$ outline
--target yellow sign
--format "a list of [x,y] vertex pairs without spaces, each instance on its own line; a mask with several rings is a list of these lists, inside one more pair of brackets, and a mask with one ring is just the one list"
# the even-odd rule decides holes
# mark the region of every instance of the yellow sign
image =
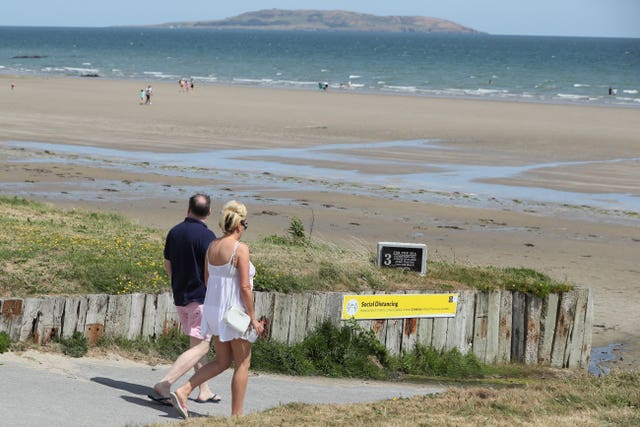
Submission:
[[394,294],[372,295],[345,295],[343,298],[342,319],[354,319],[358,320],[371,319],[436,317],[455,317],[457,307],[458,293],[439,293],[437,294]]

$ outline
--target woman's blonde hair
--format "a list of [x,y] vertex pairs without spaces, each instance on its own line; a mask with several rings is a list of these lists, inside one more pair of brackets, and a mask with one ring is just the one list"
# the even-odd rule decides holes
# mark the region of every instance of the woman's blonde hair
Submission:
[[226,203],[223,207],[219,221],[219,225],[222,231],[226,234],[232,233],[242,221],[246,220],[247,214],[247,210],[245,205],[239,202],[233,200]]

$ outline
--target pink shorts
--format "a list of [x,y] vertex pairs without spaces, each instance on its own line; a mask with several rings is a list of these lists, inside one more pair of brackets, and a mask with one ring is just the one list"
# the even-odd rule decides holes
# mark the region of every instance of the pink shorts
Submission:
[[202,340],[210,341],[212,335],[201,336],[201,324],[203,305],[197,302],[193,302],[185,306],[176,306],[177,311],[182,327],[183,333],[191,337]]

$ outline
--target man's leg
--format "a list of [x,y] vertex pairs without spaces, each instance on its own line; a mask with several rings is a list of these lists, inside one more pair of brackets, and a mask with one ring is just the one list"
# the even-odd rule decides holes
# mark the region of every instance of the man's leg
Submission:
[[[190,337],[190,348],[178,357],[167,374],[157,383],[153,387],[157,394],[161,397],[168,397],[170,392],[171,387],[177,380],[188,372],[192,368],[199,369],[206,361],[206,354],[208,353],[210,343],[206,340]],[[207,399],[213,395],[207,384],[205,390],[200,389],[199,399],[201,394]],[[204,395],[204,392],[209,393]]]

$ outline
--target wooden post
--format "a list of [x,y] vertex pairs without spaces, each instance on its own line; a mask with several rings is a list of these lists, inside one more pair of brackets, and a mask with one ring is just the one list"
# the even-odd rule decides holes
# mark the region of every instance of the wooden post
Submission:
[[129,323],[126,335],[126,339],[133,340],[142,335],[143,328],[145,309],[145,295],[140,293],[131,294],[130,314]]
[[433,327],[433,318],[420,318],[419,320],[417,332],[417,341],[420,345],[428,347],[432,347]]
[[576,305],[573,326],[571,334],[570,344],[568,348],[567,367],[570,368],[576,368],[581,367],[582,359],[583,357],[582,352],[585,334],[585,330],[587,311],[588,307],[589,289],[583,288],[579,288],[574,291],[576,294]]
[[447,331],[447,340],[445,346],[445,350],[450,350],[456,347],[462,354],[466,354],[472,347],[473,337],[474,307],[475,303],[475,293],[470,291],[463,291],[459,293],[456,313],[455,317],[448,318]]
[[540,340],[541,330],[540,324],[541,322],[542,299],[532,294],[526,294],[526,332],[524,352],[524,360],[525,364],[536,364],[539,357],[538,353]]
[[567,357],[568,353],[567,348],[571,334],[575,312],[576,296],[575,292],[565,292],[561,294],[556,326],[556,331],[554,337],[551,359],[551,365],[559,368],[567,366]]
[[278,342],[287,344],[288,340],[289,327],[291,320],[291,304],[293,299],[290,294],[276,293],[274,297],[274,306],[273,317],[271,327],[271,339]]
[[160,335],[161,331],[156,331],[155,327],[157,323],[158,310],[157,309],[157,294],[145,294],[144,299],[143,318],[141,331],[142,337],[147,338],[155,338]]
[[592,333],[594,301],[594,294],[591,288],[587,288],[587,304],[585,316],[583,344],[581,351],[582,354],[579,366],[584,369],[588,369],[590,364],[590,356],[592,348]]
[[498,337],[498,351],[496,355],[496,363],[509,363],[511,360],[511,347],[513,320],[513,293],[504,289],[501,293],[500,302],[499,324]]
[[448,326],[448,319],[443,317],[438,317],[433,319],[433,325],[432,346],[435,350],[439,352],[444,352],[447,340]]
[[305,331],[305,337],[314,331],[322,324],[323,320],[323,316],[325,308],[325,299],[323,294],[317,293],[310,294],[308,315],[307,324]]
[[488,324],[489,296],[488,292],[478,292],[476,295],[475,311],[474,318],[474,339],[472,348],[473,352],[480,361],[485,361],[487,342]]
[[526,295],[519,292],[514,292],[512,295],[513,301],[511,347],[511,361],[524,362],[524,347],[526,335],[525,310],[526,312]]
[[2,305],[0,309],[0,331],[3,331],[7,333],[12,341],[19,341],[20,327],[22,322],[23,312],[23,299],[6,299],[2,301]]
[[292,345],[303,341],[306,335],[309,303],[309,295],[305,293],[291,294],[291,303],[290,310],[291,314],[290,319],[287,344]]
[[[86,297],[80,296],[70,296],[65,299],[64,314],[61,327],[60,335],[64,338],[68,338],[72,336],[75,331],[79,331],[84,332],[84,320],[81,325],[79,321],[81,317],[81,309],[83,308],[82,320],[86,317]],[[80,306],[84,301],[84,307]]]
[[31,338],[33,342],[37,342],[39,343],[42,332],[42,328],[41,315],[42,317],[41,307],[43,300],[42,298],[25,298],[23,301],[23,313],[19,328],[18,341],[25,341]]
[[501,290],[489,291],[488,296],[487,323],[486,350],[484,360],[485,363],[495,363],[498,357],[499,351],[499,340],[500,318],[501,296]]
[[538,364],[550,364],[553,344],[553,340],[555,333],[559,300],[559,294],[549,294],[544,298],[541,315],[540,338],[538,354]]

